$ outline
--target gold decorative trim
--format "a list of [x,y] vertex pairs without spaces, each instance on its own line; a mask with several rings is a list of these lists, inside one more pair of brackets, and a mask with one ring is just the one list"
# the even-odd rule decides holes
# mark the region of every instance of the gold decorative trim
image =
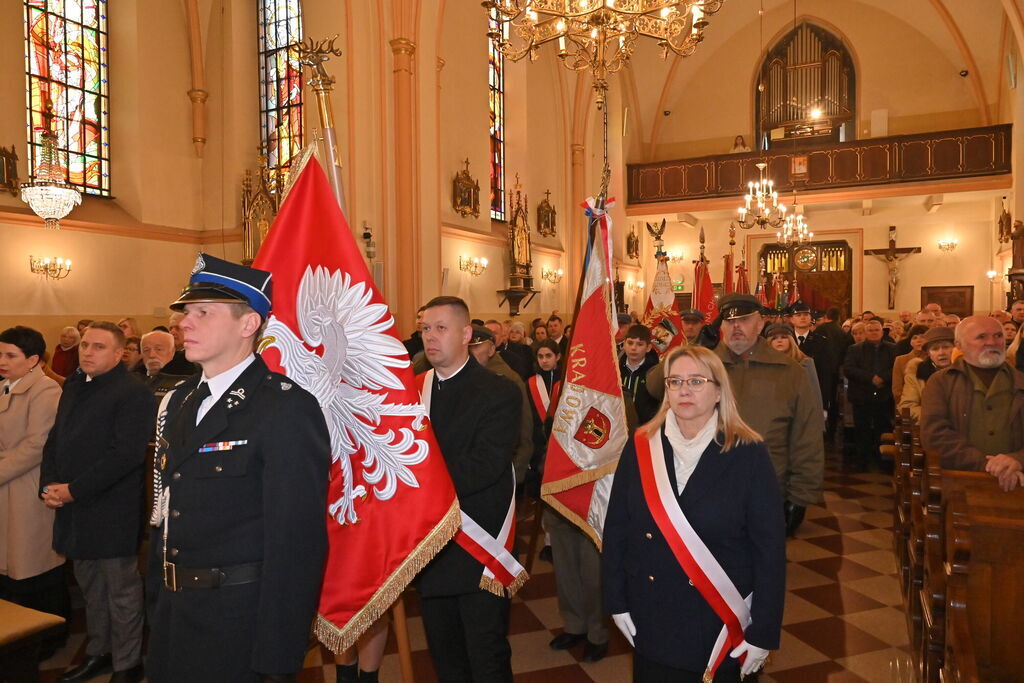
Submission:
[[336,654],[340,654],[355,644],[359,637],[386,612],[413,579],[455,535],[461,524],[461,516],[458,501],[454,500],[448,511],[435,527],[381,585],[367,603],[341,629],[321,614],[317,615],[314,629],[317,639]]
[[554,495],[570,489],[596,481],[615,472],[619,459],[615,460],[596,468],[582,471],[554,482],[549,482],[542,485],[541,492],[541,499],[582,530],[596,545],[600,552],[602,545],[601,540],[597,533],[586,520],[582,518],[559,501]]
[[496,579],[482,574],[479,586],[481,589],[503,598],[507,597],[510,598],[530,579],[529,575],[524,568],[514,579],[508,588]]
[[314,141],[304,147],[292,162],[289,169],[287,182],[284,189],[279,206],[283,205],[295,182],[311,158],[315,156],[319,162],[318,144]]

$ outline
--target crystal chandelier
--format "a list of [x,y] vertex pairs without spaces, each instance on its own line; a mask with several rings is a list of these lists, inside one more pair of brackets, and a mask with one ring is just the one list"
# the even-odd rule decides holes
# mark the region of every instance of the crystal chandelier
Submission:
[[45,227],[52,229],[60,229],[59,220],[69,214],[75,206],[81,205],[82,194],[74,187],[66,182],[64,170],[59,161],[56,136],[49,124],[53,117],[52,111],[48,111],[45,116],[48,122],[47,130],[42,132],[41,139],[40,163],[37,165],[34,179],[21,185],[21,199],[28,204],[35,214],[44,219]]
[[671,53],[682,56],[691,55],[703,39],[703,31],[708,25],[707,16],[718,12],[725,0],[485,0],[482,4],[497,22],[510,25],[511,31],[492,31],[489,35],[506,57],[517,61],[528,55],[536,60],[538,46],[557,40],[559,57],[568,68],[578,71],[592,70],[598,106],[603,107],[608,75],[619,71],[628,61],[638,37],[643,36],[657,40],[664,57]]
[[745,205],[740,207],[737,212],[739,217],[733,221],[734,228],[750,229],[757,226],[763,229],[768,227],[779,228],[784,225],[786,218],[786,206],[778,202],[778,194],[774,189],[773,181],[766,177],[766,162],[760,162],[756,164],[760,177],[758,181],[748,183],[748,192],[744,197]]
[[778,243],[783,246],[797,245],[801,245],[813,240],[813,232],[809,232],[809,228],[802,215],[790,214],[786,216],[782,229],[776,233]]

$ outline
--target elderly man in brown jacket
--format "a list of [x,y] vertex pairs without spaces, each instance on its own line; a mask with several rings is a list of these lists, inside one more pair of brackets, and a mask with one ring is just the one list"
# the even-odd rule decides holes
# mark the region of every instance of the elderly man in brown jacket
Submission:
[[[787,535],[792,535],[803,519],[806,507],[819,501],[823,483],[824,467],[823,416],[818,404],[817,392],[802,366],[791,358],[775,350],[759,335],[764,324],[759,301],[750,294],[727,294],[718,302],[722,320],[722,339],[714,351],[725,364],[742,419],[763,437],[771,455],[784,501]],[[648,390],[660,401],[665,387],[660,364],[647,375]]]
[[1024,458],[1024,374],[1006,364],[1005,343],[1001,324],[992,317],[972,316],[963,320],[955,330],[955,346],[964,354],[949,367],[934,374],[923,389],[921,410],[921,436],[923,448],[939,453],[941,467],[948,469],[984,471],[996,477],[1004,491],[1012,490],[1021,484]]

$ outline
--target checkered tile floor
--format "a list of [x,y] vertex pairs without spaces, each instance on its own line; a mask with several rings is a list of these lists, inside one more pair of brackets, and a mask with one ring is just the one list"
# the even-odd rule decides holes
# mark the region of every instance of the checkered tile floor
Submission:
[[[781,647],[759,680],[765,683],[848,683],[866,681],[882,683],[912,681],[907,635],[891,546],[892,500],[888,474],[846,472],[837,457],[829,457],[822,505],[811,508],[795,539],[788,540],[788,587]],[[532,577],[513,600],[509,634],[516,683],[626,682],[631,679],[631,648],[613,627],[608,656],[598,663],[581,663],[582,645],[570,652],[549,650],[548,641],[561,631],[552,566],[538,559],[534,561]],[[417,683],[431,683],[437,680],[428,654],[417,602],[412,595],[407,598],[408,623]],[[73,634],[67,647],[42,664],[41,681],[53,681],[70,664],[80,660],[84,652],[84,623],[79,609],[72,625]],[[335,677],[331,654],[319,646],[309,652],[300,680],[305,683],[333,683]],[[400,681],[397,647],[391,634],[379,679],[385,682]],[[524,522],[517,527],[526,534],[532,525]]]

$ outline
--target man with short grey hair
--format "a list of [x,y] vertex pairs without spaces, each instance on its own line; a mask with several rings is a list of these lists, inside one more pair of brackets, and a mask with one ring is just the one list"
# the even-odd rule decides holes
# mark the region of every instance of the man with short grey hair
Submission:
[[136,372],[144,382],[153,392],[158,401],[187,376],[165,372],[165,369],[174,357],[174,338],[170,333],[159,330],[154,330],[142,336],[140,348],[142,360]]
[[955,346],[963,353],[951,366],[934,374],[927,382],[922,394],[921,417],[921,438],[924,449],[938,453],[941,466],[946,469],[985,471],[997,478],[1001,487],[1008,491],[1019,486],[1024,459],[1024,374],[1007,364],[1002,325],[993,317],[971,316],[962,321],[955,330]]

